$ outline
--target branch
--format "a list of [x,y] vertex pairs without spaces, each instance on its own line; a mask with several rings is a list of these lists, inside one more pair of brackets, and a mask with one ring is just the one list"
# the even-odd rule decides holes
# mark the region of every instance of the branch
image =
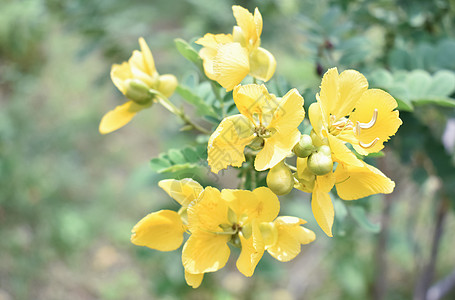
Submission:
[[428,289],[428,291],[426,295],[426,299],[429,300],[438,300],[440,299],[455,287],[455,270],[446,277],[438,282]]

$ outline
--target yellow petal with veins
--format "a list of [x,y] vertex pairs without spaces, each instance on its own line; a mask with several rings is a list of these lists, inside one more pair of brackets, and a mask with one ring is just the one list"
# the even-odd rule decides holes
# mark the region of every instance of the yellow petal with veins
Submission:
[[99,132],[102,134],[106,134],[116,130],[126,125],[135,116],[137,112],[143,109],[144,107],[132,101],[129,101],[119,106],[105,114],[102,119],[99,126]]
[[264,242],[260,231],[257,222],[253,222],[252,227],[252,234],[247,240],[240,232],[239,236],[242,247],[240,255],[236,263],[238,270],[244,275],[248,277],[252,276],[256,267],[263,255],[265,248]]
[[161,180],[158,184],[169,196],[175,200],[184,207],[187,207],[190,203],[198,198],[200,194],[203,190],[203,187],[197,182],[190,178],[186,178],[181,180],[169,179],[165,180]]
[[381,171],[374,167],[362,162],[363,166],[359,167],[347,165],[339,165],[334,173],[336,178],[337,183],[336,186],[339,197],[345,200],[353,200],[365,197],[374,194],[382,193],[387,194],[391,193],[394,189],[395,183],[382,173]]
[[253,50],[249,56],[250,71],[250,75],[258,79],[266,82],[266,81],[270,80],[274,73],[276,69],[276,61],[273,55],[268,51],[260,47]]
[[[256,24],[255,19],[253,15],[246,9],[237,5],[232,6],[233,14],[236,20],[238,25],[242,30],[244,36],[248,44],[246,45],[247,47],[255,45],[255,44],[259,37],[258,35],[257,26],[262,24],[262,17],[260,23]],[[256,20],[259,21],[259,16],[256,16]],[[259,11],[256,12],[260,15]],[[261,28],[262,31],[262,25]]]
[[272,119],[268,127],[276,129],[281,134],[285,135],[295,130],[300,124],[304,120],[305,112],[303,107],[304,103],[304,99],[295,88],[286,93],[282,98],[278,106],[273,113]]
[[233,115],[222,120],[222,121],[210,138],[208,144],[208,162],[212,172],[216,173],[230,165],[237,167],[240,167],[245,160],[244,151],[245,146],[249,144],[254,137],[253,133],[254,133],[252,124],[244,115]]
[[224,44],[229,43],[233,41],[232,36],[231,34],[213,34],[207,33],[201,38],[200,38],[194,42],[205,47],[216,49],[219,44]]
[[[340,96],[339,77],[338,73],[337,68],[330,68],[324,75],[321,83],[320,98],[319,96],[320,102],[320,106],[322,110],[323,119],[325,124],[328,124],[329,118],[331,112],[335,111],[336,107],[336,103],[337,103]],[[339,118],[344,116],[336,116]]]
[[188,285],[192,287],[193,288],[198,288],[202,282],[204,275],[204,273],[196,274],[192,274],[188,272],[185,269],[185,279]]
[[[219,225],[229,223],[228,216],[228,205],[225,200],[222,199],[220,191],[218,189],[211,187],[207,187],[200,195],[196,204],[189,206],[187,211],[188,217],[189,228],[192,234],[199,232],[210,232],[214,234],[223,231]],[[201,273],[198,271],[189,271],[192,273]]]
[[213,61],[213,71],[216,77],[216,81],[228,91],[230,91],[246,77],[250,71],[249,59],[247,50],[238,43],[226,43],[228,44],[219,45],[217,49],[217,54]]
[[277,218],[274,222],[278,232],[278,236],[275,244],[267,248],[267,250],[273,257],[282,262],[286,262],[291,260],[299,254],[301,250],[301,245],[310,243],[315,240],[315,236],[314,232],[299,225],[306,224],[305,220],[295,217],[283,216]]
[[257,154],[254,165],[257,171],[263,171],[273,167],[289,155],[291,155],[293,147],[297,144],[300,139],[301,135],[297,128],[296,129],[286,134],[282,134],[278,132],[274,133],[270,138],[265,139],[264,148]]
[[327,135],[327,136],[332,154],[332,158],[333,160],[342,164],[348,164],[356,166],[362,166],[362,161],[358,159],[352,151],[348,149],[344,142],[336,137],[335,137],[330,134]]
[[334,219],[334,209],[329,193],[321,190],[320,186],[319,177],[315,183],[314,192],[313,190],[311,205],[314,217],[321,228],[329,237],[332,237],[332,227]]
[[233,92],[233,98],[236,105],[240,113],[245,116],[253,123],[257,126],[259,121],[261,124],[263,121],[263,114],[270,115],[271,120],[273,112],[279,104],[279,102],[274,95],[269,94],[265,85],[248,84],[246,85],[240,85],[236,86]]
[[230,235],[217,235],[213,233],[201,231],[192,234],[184,245],[182,253],[182,262],[185,269],[188,273],[194,274],[198,274],[210,272],[214,272],[222,268],[228,260],[230,254],[230,250],[227,243],[230,238]]
[[264,187],[259,187],[252,191],[231,189],[224,189],[221,193],[221,198],[227,202],[229,206],[235,213],[238,219],[237,222],[241,221],[242,216],[247,216],[249,220],[255,220],[259,222],[266,222],[273,221],[278,215],[280,208],[278,197],[268,188]]
[[132,230],[131,242],[136,245],[140,246],[144,246],[161,251],[171,251],[177,249],[183,243],[183,234],[187,228],[182,222],[180,216],[176,212],[168,210],[162,210],[157,212],[149,214],[137,223]]
[[368,123],[373,119],[374,111],[377,108],[377,117],[374,123],[370,128],[366,129],[361,128],[358,137],[359,141],[365,145],[369,144],[377,138],[379,139],[375,144],[367,148],[361,147],[361,144],[353,145],[358,152],[362,154],[374,153],[380,151],[385,146],[382,144],[395,134],[402,122],[399,117],[399,112],[394,110],[397,106],[397,102],[391,95],[384,91],[377,89],[370,89],[364,93],[356,105],[356,109],[351,115],[350,119],[356,126],[357,122],[364,123]]
[[335,100],[337,100],[332,107],[332,111],[329,112],[334,115],[335,115],[338,119],[350,115],[362,95],[368,88],[368,82],[366,78],[359,72],[354,70],[346,70],[340,74],[338,79],[339,93],[339,97]]

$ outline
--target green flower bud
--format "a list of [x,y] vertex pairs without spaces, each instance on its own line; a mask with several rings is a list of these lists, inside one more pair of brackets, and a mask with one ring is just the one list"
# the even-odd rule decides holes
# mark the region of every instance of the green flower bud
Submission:
[[285,165],[283,160],[278,164],[274,167],[270,169],[268,174],[266,180],[268,186],[275,194],[280,195],[284,195],[289,193],[293,189],[294,185],[294,179],[291,170]]
[[333,170],[333,163],[330,152],[330,148],[324,145],[317,148],[316,152],[310,155],[307,162],[308,169],[316,175],[321,176],[327,174]]
[[126,91],[125,96],[129,99],[139,104],[146,104],[151,100],[153,99],[153,95],[149,92],[149,88],[145,83],[138,79],[127,79],[125,82],[126,87]]
[[301,135],[299,142],[295,145],[293,150],[295,154],[299,157],[303,158],[307,157],[313,152],[314,148],[313,144],[312,139],[309,135],[303,134],[305,135]]

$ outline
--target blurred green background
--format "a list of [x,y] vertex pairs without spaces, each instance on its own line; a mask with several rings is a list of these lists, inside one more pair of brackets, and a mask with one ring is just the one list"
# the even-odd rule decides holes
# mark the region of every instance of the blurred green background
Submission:
[[[0,300],[23,299],[409,299],[421,299],[428,288],[455,270],[454,166],[455,118],[453,99],[455,88],[455,5],[453,1],[345,0],[328,1],[266,0],[248,1],[214,0],[123,1],[119,0],[1,0],[0,8]],[[125,101],[109,79],[110,65],[127,60],[134,49],[138,49],[138,37],[143,36],[152,50],[159,73],[173,73],[182,81],[189,80],[198,73],[175,49],[173,39],[179,37],[191,42],[207,33],[229,33],[234,23],[231,7],[234,3],[252,10],[257,6],[264,18],[262,45],[274,54],[278,63],[277,73],[269,84],[278,93],[295,86],[304,95],[306,109],[313,100],[323,74],[329,67],[354,68],[364,73],[372,85],[388,90],[398,100],[404,124],[386,148],[387,155],[376,160],[381,170],[398,184],[393,194],[344,203],[334,197],[336,212],[335,237],[329,240],[318,227],[311,213],[308,195],[296,190],[282,200],[282,215],[290,214],[305,218],[319,237],[292,262],[281,263],[265,255],[252,278],[246,278],[235,269],[235,254],[222,271],[206,276],[201,287],[195,291],[185,284],[179,251],[163,253],[132,245],[129,240],[131,228],[147,213],[165,208],[177,209],[177,204],[156,186],[158,181],[174,174],[158,174],[150,168],[150,159],[171,148],[182,148],[196,137],[180,131],[181,122],[157,105],[138,115],[131,124],[105,137],[97,132],[102,114]],[[208,168],[202,164],[196,176],[204,183],[235,189],[237,181],[231,170],[218,178],[208,174]],[[455,299],[453,290],[444,299]]]

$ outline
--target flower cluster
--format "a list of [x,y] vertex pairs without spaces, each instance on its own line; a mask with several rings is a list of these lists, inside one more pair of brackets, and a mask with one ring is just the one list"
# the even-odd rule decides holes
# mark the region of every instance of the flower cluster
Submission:
[[[217,271],[225,265],[230,255],[230,245],[241,248],[236,266],[244,276],[251,276],[265,251],[280,261],[289,261],[299,254],[302,245],[315,241],[315,234],[301,225],[307,223],[298,217],[278,216],[280,205],[277,195],[285,195],[295,188],[312,194],[311,207],[317,223],[328,236],[332,236],[334,209],[330,194],[334,186],[340,199],[352,200],[380,193],[391,193],[396,184],[376,168],[365,163],[360,157],[381,151],[386,141],[395,134],[401,124],[395,98],[381,90],[368,88],[368,81],[361,73],[348,69],[339,74],[336,68],[329,69],[324,76],[315,102],[310,105],[308,113],[312,128],[303,129],[310,134],[302,134],[299,129],[305,117],[304,100],[295,87],[280,98],[270,93],[264,84],[256,84],[256,79],[266,82],[273,76],[277,63],[271,53],[260,47],[260,36],[262,32],[262,17],[257,7],[253,14],[239,6],[232,6],[237,23],[232,34],[207,34],[195,42],[203,46],[199,52],[205,73],[215,90],[223,88],[228,92],[232,91],[232,97],[239,114],[225,116],[220,97],[221,121],[213,132],[194,123],[168,99],[177,87],[177,79],[172,75],[158,75],[151,52],[143,39],[139,39],[141,52],[135,50],[129,61],[112,67],[111,76],[114,84],[130,101],[105,114],[100,125],[100,133],[107,133],[124,126],[139,111],[157,102],[182,119],[190,129],[196,129],[207,137],[207,162],[212,172],[216,173],[230,166],[242,168],[241,176],[244,180],[254,178],[262,171],[268,171],[266,179],[267,187],[250,184],[250,190],[240,189],[218,189],[209,186],[205,188],[192,179],[174,180],[161,180],[158,185],[182,206],[178,211],[162,210],[149,214],[133,227],[131,240],[134,244],[162,251],[177,250],[183,243],[182,260],[187,283],[195,288],[201,284],[204,274]],[[240,84],[248,74],[254,78],[254,84]],[[290,165],[286,158],[296,156],[296,166]],[[198,57],[193,49],[191,55]],[[245,167],[246,155],[249,159]],[[185,234],[189,235],[185,243]]]
[[182,206],[178,212],[167,210],[163,210],[149,214],[133,227],[131,240],[134,244],[162,251],[171,251],[179,248],[183,241],[183,234],[187,231],[190,235],[183,248],[182,259],[187,283],[195,288],[200,285],[205,273],[214,272],[224,267],[230,255],[229,243],[242,249],[236,264],[239,271],[246,276],[252,276],[258,263],[266,251],[279,261],[290,261],[299,254],[302,244],[307,244],[315,240],[315,235],[312,231],[301,226],[307,222],[299,218],[286,216],[277,217],[281,206],[277,197],[269,188],[259,187],[252,191],[229,189],[219,190],[212,187],[204,188],[192,179],[174,180],[161,180],[159,186]]

